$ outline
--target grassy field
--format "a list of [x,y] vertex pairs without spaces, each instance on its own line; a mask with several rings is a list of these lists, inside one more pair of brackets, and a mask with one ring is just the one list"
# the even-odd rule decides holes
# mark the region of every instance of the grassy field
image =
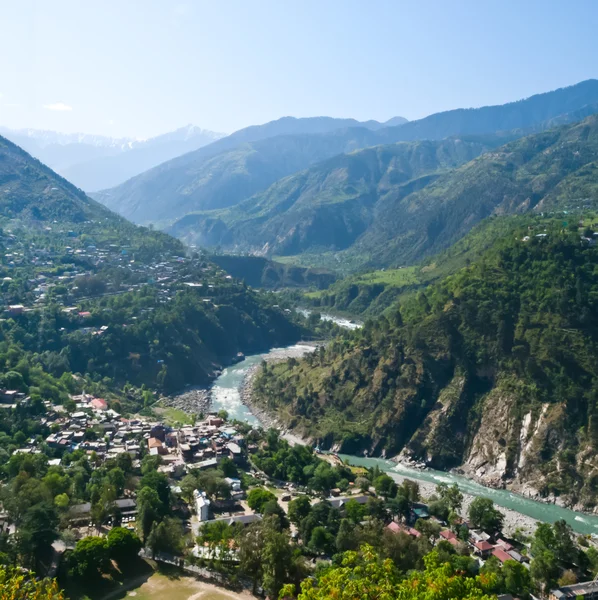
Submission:
[[172,407],[167,407],[159,406],[154,408],[153,407],[153,411],[161,417],[168,424],[172,426],[179,424],[192,424],[192,416],[186,413],[182,410]]
[[418,275],[419,267],[413,266],[396,269],[378,270],[353,277],[354,283],[383,284],[400,287],[419,283]]

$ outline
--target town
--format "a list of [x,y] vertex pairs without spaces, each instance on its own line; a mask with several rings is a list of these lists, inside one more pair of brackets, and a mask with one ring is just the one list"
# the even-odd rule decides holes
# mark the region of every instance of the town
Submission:
[[[40,429],[50,433],[22,440],[8,461],[7,472],[32,472],[43,488],[50,483],[60,518],[51,548],[37,548],[39,562],[52,577],[77,561],[83,543],[107,539],[124,529],[146,546],[141,555],[219,580],[223,574],[244,573],[250,587],[252,579],[244,552],[248,531],[273,531],[301,550],[302,558],[313,566],[330,563],[336,552],[357,549],[362,542],[375,545],[406,569],[416,567],[424,554],[434,550],[444,559],[472,573],[493,574],[500,582],[495,589],[501,599],[532,597],[531,577],[538,578],[538,553],[552,551],[562,558],[545,574],[547,586],[558,581],[562,585],[548,589],[551,598],[592,597],[598,587],[593,582],[582,583],[588,565],[598,559],[593,538],[574,538],[566,523],[540,525],[533,536],[517,531],[503,532],[501,512],[482,497],[473,502],[467,514],[462,514],[462,495],[456,486],[439,485],[433,495],[423,499],[417,482],[406,480],[399,482],[376,469],[348,468],[334,454],[316,454],[310,447],[289,445],[275,430],[264,431],[241,422],[229,421],[226,413],[191,416],[188,424],[168,425],[162,420],[140,416],[123,417],[104,400],[85,392],[72,395],[68,407],[45,401],[34,410]],[[19,538],[16,515],[21,509],[4,496],[4,510],[0,516],[5,549],[11,538]],[[0,390],[1,407],[32,411],[32,399],[15,390]],[[78,502],[69,482],[85,464],[88,501]],[[170,535],[154,535],[162,523],[167,523]],[[97,565],[80,571],[93,578],[97,576]],[[104,489],[93,489],[94,476]],[[13,480],[7,487],[18,493]],[[253,590],[259,590],[260,581],[254,581]]]

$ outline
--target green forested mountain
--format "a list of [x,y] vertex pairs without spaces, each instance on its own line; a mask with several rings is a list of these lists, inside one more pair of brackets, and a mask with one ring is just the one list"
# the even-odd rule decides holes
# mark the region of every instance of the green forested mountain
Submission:
[[244,281],[248,285],[259,288],[279,288],[312,287],[320,289],[326,288],[335,281],[336,277],[332,272],[322,269],[315,269],[280,263],[256,256],[244,256],[228,254],[230,255],[212,255],[208,258],[234,277]]
[[[598,82],[591,80],[566,88],[505,105],[440,113],[415,122],[397,124],[396,118],[384,124],[373,122],[361,123],[352,119],[335,119],[327,118],[299,119],[287,118],[242,130],[196,151],[167,162],[116,187],[93,196],[109,207],[137,223],[163,226],[197,211],[232,206],[262,191],[278,180],[338,154],[376,145],[428,139],[437,140],[452,136],[484,135],[511,132],[503,142],[558,123],[575,121],[594,111],[598,102]],[[187,228],[186,235],[195,227],[192,221]],[[494,146],[498,142],[487,139],[484,143]]]
[[254,384],[261,403],[278,412],[285,423],[325,445],[349,452],[363,451],[412,456],[436,468],[461,467],[466,473],[492,485],[506,485],[525,493],[560,496],[570,503],[593,507],[598,500],[598,483],[595,458],[598,441],[596,390],[598,371],[596,303],[598,296],[597,248],[590,230],[545,219],[501,238],[478,261],[413,296],[385,317],[367,323],[362,330],[338,340],[303,360],[265,367]]
[[81,191],[7,139],[0,136],[0,211],[2,216],[8,218],[22,218],[37,221],[59,220],[63,222],[81,222],[92,219],[109,219],[115,222],[122,221],[119,217],[88,197]]
[[399,191],[404,195],[427,185],[442,172],[469,161],[490,147],[480,142],[451,139],[437,142],[415,142],[373,147],[348,154],[340,154],[309,169],[279,181],[264,192],[226,211],[217,211],[188,216],[176,222],[169,230],[175,236],[207,246],[218,245],[253,250],[268,254],[297,254],[307,250],[345,249],[354,244],[373,222],[377,203],[389,194],[393,196]]
[[297,303],[319,310],[347,313],[353,316],[370,317],[381,314],[397,301],[401,301],[426,286],[458,271],[478,259],[500,239],[510,235],[523,226],[533,226],[543,219],[539,216],[532,213],[524,216],[510,216],[492,217],[484,220],[473,228],[466,236],[447,249],[415,265],[393,269],[382,269],[357,273],[340,278],[327,288],[301,293],[297,291],[295,294]]
[[[95,194],[99,200],[114,210],[138,223],[168,223],[192,211],[230,206],[264,189],[278,179],[333,155],[380,142],[374,132],[387,126],[376,121],[360,122],[353,119],[336,119],[327,117],[299,118],[287,117],[261,125],[245,128],[200,149],[164,163],[112,189]],[[389,122],[394,128],[405,121],[399,116]]]
[[571,86],[545,93],[537,94],[525,99],[501,105],[489,106],[473,109],[457,109],[434,114],[424,118],[406,123],[402,128],[402,140],[406,141],[424,139],[439,139],[456,135],[472,135],[505,130],[526,129],[536,124],[553,119],[559,115],[580,109],[585,106],[598,102],[598,80],[590,79]]
[[595,170],[598,157],[598,118],[591,116],[581,122],[521,138],[466,162],[468,158],[480,153],[484,147],[478,142],[450,139],[439,142],[416,142],[377,147],[338,157],[276,183],[265,192],[229,210],[187,216],[169,230],[179,237],[272,255],[320,254],[320,263],[370,267],[399,266],[416,262],[451,245],[485,217],[544,209],[557,205],[596,199]]
[[72,372],[103,394],[118,394],[126,383],[170,392],[192,383],[208,383],[218,369],[233,360],[239,352],[252,352],[298,340],[304,330],[299,318],[278,307],[280,300],[253,292],[201,255],[188,256],[181,242],[165,234],[134,225],[94,201],[12,143],[0,138],[0,297],[4,313],[0,325],[0,386],[12,383],[23,392],[42,387],[52,399],[64,398]]

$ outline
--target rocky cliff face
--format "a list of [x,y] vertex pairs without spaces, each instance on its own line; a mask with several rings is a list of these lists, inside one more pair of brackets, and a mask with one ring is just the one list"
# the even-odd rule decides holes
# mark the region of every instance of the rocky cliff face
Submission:
[[279,411],[283,422],[328,448],[336,444],[343,452],[395,456],[422,462],[435,469],[457,469],[487,485],[497,486],[588,510],[598,504],[598,318],[598,246],[581,241],[579,232],[567,232],[560,221],[554,229],[545,229],[532,240],[529,228],[477,263],[407,299],[399,309],[367,324],[350,338],[341,338],[302,362],[270,368],[256,379],[257,393],[269,409]]

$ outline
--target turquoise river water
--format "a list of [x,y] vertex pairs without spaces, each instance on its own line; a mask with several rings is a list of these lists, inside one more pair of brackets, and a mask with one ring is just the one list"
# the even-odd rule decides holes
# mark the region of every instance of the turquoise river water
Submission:
[[[415,469],[384,459],[344,455],[338,456],[350,465],[371,467],[377,465],[383,470],[396,473],[419,481],[435,483],[444,482],[448,484],[457,483],[462,492],[476,496],[490,497],[497,505],[507,508],[541,521],[552,522],[564,518],[576,532],[588,534],[598,534],[598,517],[577,512],[561,507],[532,500],[506,490],[494,489],[483,486],[467,478],[455,474],[427,469],[423,470]],[[310,350],[309,346],[299,344],[285,349],[273,349],[268,353],[249,356],[235,365],[225,369],[215,381],[212,388],[212,410],[225,409],[232,418],[260,425],[259,421],[242,402],[240,388],[249,369],[258,364],[268,355],[276,356],[286,352],[298,356]]]

